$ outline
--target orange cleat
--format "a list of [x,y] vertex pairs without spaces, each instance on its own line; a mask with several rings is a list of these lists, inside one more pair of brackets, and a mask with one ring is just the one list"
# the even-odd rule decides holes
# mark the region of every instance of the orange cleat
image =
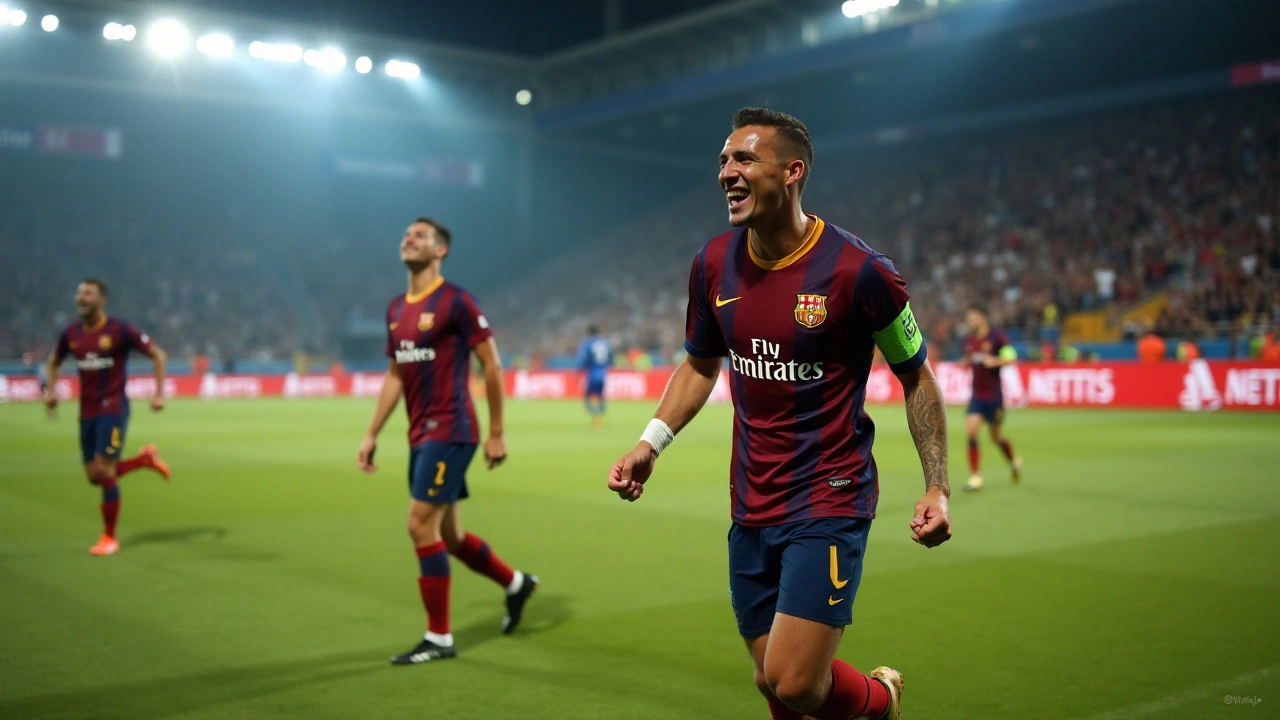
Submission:
[[100,538],[97,544],[89,549],[90,554],[96,556],[103,556],[116,554],[120,548],[118,541],[114,537],[104,534]]
[[160,457],[157,449],[154,444],[148,444],[141,449],[140,454],[144,461],[144,467],[152,468],[162,475],[163,479],[167,481],[171,478],[170,468]]

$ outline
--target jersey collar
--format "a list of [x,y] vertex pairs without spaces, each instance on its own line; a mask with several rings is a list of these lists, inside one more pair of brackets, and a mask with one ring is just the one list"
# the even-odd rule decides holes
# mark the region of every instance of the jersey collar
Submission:
[[406,303],[415,303],[420,302],[425,299],[441,286],[444,281],[443,276],[439,276],[424,290],[417,294],[406,293],[405,297]]
[[97,332],[103,329],[108,321],[108,317],[104,314],[98,323],[91,327],[82,323],[83,330],[90,333]]
[[781,270],[799,261],[816,245],[825,228],[825,222],[814,215],[807,215],[815,220],[814,226],[804,240],[800,247],[787,256],[777,261],[770,261],[762,259],[755,253],[750,240],[751,231],[749,230],[746,238],[749,255],[752,261],[760,268],[766,270]]

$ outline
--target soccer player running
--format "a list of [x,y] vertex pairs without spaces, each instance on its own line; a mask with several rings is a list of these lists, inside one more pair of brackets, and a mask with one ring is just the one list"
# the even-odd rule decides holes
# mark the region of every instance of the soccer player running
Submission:
[[136,469],[147,468],[157,471],[167,481],[171,472],[153,444],[145,445],[135,457],[121,460],[129,420],[130,404],[126,394],[127,362],[130,350],[149,356],[154,364],[155,392],[150,402],[151,411],[160,412],[165,406],[163,392],[167,355],[150,337],[125,321],[108,317],[105,312],[108,291],[105,282],[87,278],[78,285],[75,301],[80,320],[68,326],[61,334],[47,364],[46,404],[51,413],[58,405],[56,388],[61,364],[69,355],[75,358],[80,378],[80,440],[83,466],[88,481],[102,490],[100,508],[105,531],[89,552],[96,556],[113,555],[121,549],[115,533],[122,501],[117,480]]
[[978,435],[984,421],[988,424],[991,439],[1001,450],[1011,467],[1012,480],[1015,484],[1021,480],[1022,460],[1014,452],[1011,442],[1002,435],[1004,408],[1000,369],[1016,361],[1017,353],[1003,333],[991,327],[988,313],[984,307],[974,304],[966,310],[966,324],[970,333],[965,339],[964,355],[961,364],[972,368],[972,394],[966,416],[966,426],[968,457],[971,474],[963,489],[968,492],[980,490],[984,484],[980,471],[980,453]]
[[599,428],[604,427],[606,375],[613,361],[612,349],[609,341],[601,337],[597,327],[591,325],[588,329],[588,335],[579,346],[576,363],[578,369],[586,374],[585,404],[595,427]]
[[906,417],[923,466],[926,489],[910,523],[912,540],[929,548],[949,540],[946,422],[943,400],[902,280],[892,262],[860,239],[801,210],[801,196],[812,167],[813,151],[807,128],[796,118],[764,108],[740,109],[720,156],[719,182],[727,198],[731,231],[707,242],[693,261],[687,316],[686,360],[675,370],[655,415],[636,446],[610,468],[608,486],[627,501],[640,499],[660,454],[702,408],[716,384],[724,356],[730,359],[729,377],[735,412],[729,491],[733,520],[728,539],[730,591],[737,625],[755,662],[755,682],[775,719],[845,720],[858,717],[899,717],[903,681],[899,671],[880,666],[866,676],[835,656],[845,626],[850,625],[868,534],[878,498],[877,468],[871,454],[875,427],[863,408],[875,345],[879,347],[905,389]]
[[357,455],[360,468],[368,473],[375,472],[376,439],[403,393],[409,418],[409,477],[410,501],[408,532],[415,546],[420,572],[418,583],[427,618],[427,633],[413,648],[392,658],[392,664],[414,664],[457,656],[449,621],[450,575],[449,553],[474,570],[505,588],[507,612],[500,629],[505,635],[514,631],[520,622],[525,604],[538,585],[537,577],[508,567],[482,539],[463,530],[457,502],[469,497],[465,474],[479,444],[479,426],[469,387],[472,352],[483,365],[490,424],[483,457],[489,470],[503,462],[507,454],[503,422],[503,376],[500,356],[488,322],[470,293],[443,278],[440,268],[450,248],[451,235],[443,225],[429,218],[417,218],[406,230],[400,245],[400,257],[408,269],[408,293],[392,300],[387,311],[387,354],[390,360],[372,422]]

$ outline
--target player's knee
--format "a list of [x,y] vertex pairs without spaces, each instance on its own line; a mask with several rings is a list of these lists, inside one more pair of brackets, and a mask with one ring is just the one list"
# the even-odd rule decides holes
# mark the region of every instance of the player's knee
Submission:
[[754,683],[762,694],[766,697],[773,697],[773,691],[766,676],[762,670],[758,668],[754,670]]
[[775,677],[769,677],[767,685],[774,696],[781,702],[797,712],[808,713],[821,707],[826,698],[823,697],[823,687],[819,678],[812,678],[793,671],[783,671]]
[[96,461],[94,461],[85,466],[85,470],[86,478],[90,484],[99,485],[106,479],[107,474],[105,465]]
[[428,544],[431,540],[430,535],[431,535],[429,523],[414,515],[410,515],[407,525],[407,530],[409,535],[416,545],[421,545]]

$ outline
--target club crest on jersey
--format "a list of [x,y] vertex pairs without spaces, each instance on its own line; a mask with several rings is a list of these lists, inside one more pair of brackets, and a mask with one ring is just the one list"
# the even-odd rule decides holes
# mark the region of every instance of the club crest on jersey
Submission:
[[808,328],[813,328],[822,324],[828,316],[826,305],[827,296],[812,294],[797,294],[797,304],[795,310],[795,318],[798,323]]
[[420,314],[417,325],[418,330],[422,331],[426,331],[432,328],[434,324],[434,313],[430,312],[424,312]]
[[112,346],[112,341],[110,336],[102,335],[99,339],[99,345],[100,349],[105,350],[109,350]]

